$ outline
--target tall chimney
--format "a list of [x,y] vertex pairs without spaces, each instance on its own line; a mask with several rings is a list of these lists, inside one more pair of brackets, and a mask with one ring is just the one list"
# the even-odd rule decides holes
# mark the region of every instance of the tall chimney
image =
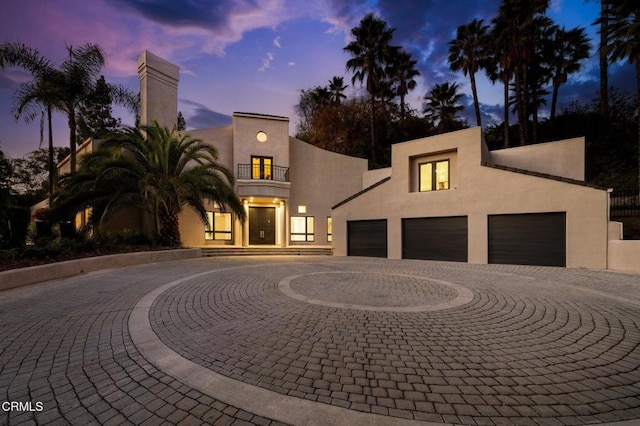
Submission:
[[168,127],[171,130],[177,123],[177,92],[179,77],[179,67],[153,54],[148,51],[144,51],[138,58],[138,72],[140,79],[140,124],[143,125],[151,124],[153,120],[157,120],[160,125]]

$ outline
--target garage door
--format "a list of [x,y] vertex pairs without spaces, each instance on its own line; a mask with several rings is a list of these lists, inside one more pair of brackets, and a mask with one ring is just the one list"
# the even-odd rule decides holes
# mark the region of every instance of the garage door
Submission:
[[489,249],[489,263],[552,266],[566,266],[566,212],[558,213],[521,214],[507,215],[492,215],[488,217]]
[[402,257],[406,259],[421,259],[466,262],[468,258],[468,223],[466,215],[459,217],[417,218],[402,219]]
[[348,256],[354,256],[381,257],[387,258],[387,222],[385,218],[382,220],[347,221],[348,243]]

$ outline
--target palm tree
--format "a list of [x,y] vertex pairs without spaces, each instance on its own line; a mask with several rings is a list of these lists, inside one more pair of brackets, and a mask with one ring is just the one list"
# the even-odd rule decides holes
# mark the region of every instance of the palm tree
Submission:
[[412,59],[411,54],[401,49],[398,52],[393,59],[389,72],[391,77],[395,84],[395,95],[400,97],[401,120],[405,120],[405,112],[406,108],[405,103],[405,98],[409,91],[415,89],[417,82],[415,81],[415,77],[419,76],[420,72],[415,68],[417,61]]
[[343,92],[345,91],[347,87],[344,83],[343,77],[334,76],[331,81],[330,79],[328,89],[330,93],[330,99],[332,104],[341,105],[341,100],[346,98]]
[[467,25],[458,26],[456,38],[449,42],[449,55],[448,59],[451,71],[457,71],[462,70],[465,76],[469,75],[470,79],[475,110],[477,126],[481,126],[481,118],[478,98],[476,86],[475,75],[481,66],[486,51],[488,26],[483,24],[483,20],[475,19]]
[[550,117],[552,120],[555,116],[559,86],[567,82],[568,75],[577,72],[581,67],[581,61],[589,57],[590,44],[584,28],[577,27],[568,31],[563,27],[561,28],[554,26],[550,45],[551,50],[547,59],[549,63],[550,69],[552,76],[552,84],[553,90]]
[[515,93],[515,106],[518,114],[520,145],[526,145],[528,140],[527,127],[528,115],[527,111],[529,94],[527,73],[528,67],[534,56],[533,45],[537,28],[546,24],[545,17],[541,15],[549,8],[549,0],[532,0],[525,2],[518,0],[503,0],[498,12],[498,16],[493,20],[494,26],[494,32],[498,44],[505,47],[505,62],[509,64],[508,68],[513,69]]
[[456,116],[457,112],[465,108],[459,104],[462,94],[457,93],[458,89],[457,83],[452,83],[446,82],[441,84],[436,84],[431,91],[425,96],[426,104],[424,110],[427,118],[431,119],[438,123],[437,128],[438,133],[443,133],[454,129],[460,126],[457,121]]
[[[52,109],[61,111],[67,115],[70,134],[69,144],[70,148],[70,166],[72,174],[76,169],[76,131],[77,125],[76,116],[83,101],[93,94],[101,69],[105,62],[104,54],[98,45],[88,43],[77,48],[67,46],[68,57],[60,66],[56,66],[48,60],[40,55],[38,51],[18,42],[10,42],[0,45],[0,67],[9,66],[21,67],[33,75],[36,79],[41,79],[45,82],[51,93],[55,92],[56,100],[51,99],[50,105]],[[132,94],[128,89],[114,85],[109,85],[114,102],[119,103],[134,111],[138,108],[137,96]]]
[[49,197],[53,192],[55,185],[55,169],[51,113],[57,99],[57,92],[50,82],[53,68],[49,61],[45,58],[35,49],[21,43],[14,42],[0,44],[0,69],[9,66],[16,66],[24,69],[32,75],[34,79],[23,83],[18,87],[14,97],[14,105],[12,109],[16,120],[23,116],[27,122],[40,115],[40,135],[42,143],[45,121],[45,115],[48,131],[48,160],[49,176],[48,181]]
[[635,63],[637,81],[636,110],[639,149],[638,160],[638,186],[640,191],[640,3],[636,0],[607,0],[610,5],[607,15],[600,18],[607,21],[607,45],[601,45],[600,49],[604,51],[610,61],[615,62],[619,60],[625,59],[630,63]]
[[509,131],[510,113],[509,109],[510,103],[510,83],[512,79],[513,71],[512,71],[510,59],[506,53],[505,38],[500,38],[498,32],[495,27],[490,32],[488,49],[483,61],[483,65],[487,75],[494,85],[496,81],[500,80],[503,85],[503,115],[504,117],[503,124],[504,130],[503,145],[504,149],[509,147]]
[[609,62],[606,51],[601,47],[609,45],[608,39],[609,35],[608,22],[610,21],[607,18],[610,12],[610,0],[600,0],[601,7],[600,18],[593,23],[600,25],[599,69],[600,75],[600,114],[606,118],[609,116],[608,71]]
[[394,29],[387,28],[387,23],[370,13],[361,20],[359,26],[351,29],[351,33],[354,38],[343,50],[353,56],[346,62],[346,70],[355,72],[352,78],[352,84],[359,80],[361,84],[366,80],[365,87],[370,96],[371,160],[374,167],[376,163],[376,153],[377,147],[375,129],[376,105],[376,98],[381,94],[387,74],[387,70],[392,54],[398,49],[391,44]]
[[156,231],[168,246],[180,245],[178,215],[185,206],[190,206],[198,213],[204,224],[208,224],[204,201],[208,200],[229,208],[244,222],[245,213],[241,202],[233,191],[234,178],[229,170],[217,162],[217,149],[199,139],[192,138],[187,134],[181,134],[176,128],[170,130],[154,121],[151,125],[144,126],[140,129],[128,128],[113,134],[95,151],[83,156],[78,173],[61,178],[61,192],[56,199],[57,211],[68,215],[90,207],[96,208],[92,218],[92,224],[100,224],[123,207],[141,207],[153,214]]

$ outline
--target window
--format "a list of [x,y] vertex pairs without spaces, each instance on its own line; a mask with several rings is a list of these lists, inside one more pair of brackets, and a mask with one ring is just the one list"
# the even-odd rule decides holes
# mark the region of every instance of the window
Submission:
[[443,190],[449,189],[449,182],[450,178],[449,167],[449,160],[437,161],[419,164],[419,191],[421,192]]
[[207,216],[209,223],[209,225],[205,227],[205,240],[217,240],[232,241],[232,217],[231,213],[221,212],[207,212]]
[[268,138],[267,134],[263,131],[259,131],[256,135],[256,139],[260,142],[266,142]]
[[252,156],[252,179],[259,179],[272,180],[272,157],[264,157]]
[[291,216],[291,241],[314,241],[314,217],[310,216],[302,217],[304,216]]
[[332,219],[331,217],[327,217],[327,240],[328,242],[332,242]]

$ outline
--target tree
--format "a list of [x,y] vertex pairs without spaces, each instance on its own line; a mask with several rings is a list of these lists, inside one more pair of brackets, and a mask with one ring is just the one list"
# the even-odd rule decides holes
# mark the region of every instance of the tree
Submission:
[[553,86],[550,118],[553,119],[556,114],[556,108],[559,88],[562,84],[566,83],[569,75],[578,71],[581,67],[581,61],[589,57],[590,44],[584,28],[578,27],[572,29],[568,31],[563,27],[561,28],[554,26],[549,46],[551,50],[547,58],[549,63]]
[[417,84],[414,78],[420,75],[420,73],[415,67],[418,62],[412,59],[411,54],[401,49],[398,52],[393,59],[389,72],[392,80],[395,85],[394,94],[400,97],[400,108],[401,120],[405,119],[406,113],[405,98],[409,91],[415,89]]
[[465,108],[459,104],[462,95],[457,92],[458,88],[457,83],[452,83],[446,82],[441,84],[436,84],[431,91],[425,96],[426,104],[424,110],[427,117],[434,120],[437,124],[436,129],[438,133],[441,133],[462,128],[464,126],[456,117],[457,112]]
[[637,84],[636,103],[636,114],[639,149],[638,156],[638,187],[640,191],[640,3],[635,0],[607,0],[611,5],[607,12],[606,16],[601,17],[602,22],[606,20],[607,38],[607,45],[601,45],[600,49],[604,51],[610,61],[614,62],[625,59],[631,64],[635,64]]
[[83,156],[78,173],[61,178],[61,191],[55,200],[57,214],[69,216],[88,207],[94,207],[91,224],[102,223],[121,208],[131,206],[144,208],[153,215],[156,231],[166,245],[175,246],[180,244],[178,215],[185,206],[190,206],[196,211],[204,223],[208,224],[204,201],[208,200],[229,208],[244,222],[245,216],[243,206],[233,190],[234,179],[231,172],[217,162],[217,149],[199,139],[192,138],[187,134],[182,135],[177,129],[170,130],[154,121],[151,125],[142,126],[142,129],[128,128],[113,134],[95,151]]
[[116,130],[120,125],[120,119],[117,119],[112,116],[112,103],[113,101],[111,93],[112,89],[106,82],[104,76],[100,76],[96,83],[92,94],[81,102],[76,118],[77,122],[77,143],[79,144],[89,138],[95,138],[99,139]]
[[474,103],[477,126],[481,126],[481,118],[476,85],[475,75],[480,68],[486,54],[488,26],[483,24],[483,20],[475,19],[468,24],[459,26],[457,30],[456,38],[449,42],[449,55],[448,59],[451,71],[457,71],[461,70],[465,76],[469,75]]
[[[66,113],[70,134],[69,142],[70,152],[70,166],[72,174],[76,169],[76,144],[77,122],[76,116],[80,107],[95,91],[95,85],[101,69],[105,62],[104,54],[98,45],[88,43],[76,48],[72,46],[66,46],[68,57],[58,66],[40,55],[38,51],[18,42],[9,42],[0,45],[0,67],[11,66],[21,67],[34,76],[36,83],[40,80],[46,84],[48,92],[55,95],[55,99],[51,99],[50,108]],[[138,97],[122,86],[109,85],[113,100],[136,112],[139,107]]]
[[527,126],[528,117],[527,110],[529,103],[529,98],[527,71],[529,65],[533,58],[533,42],[537,28],[544,24],[536,18],[542,18],[549,5],[549,0],[532,0],[525,2],[518,0],[503,0],[498,12],[498,16],[493,19],[494,29],[494,34],[497,44],[505,49],[502,60],[508,69],[512,70],[514,78],[515,98],[515,105],[518,115],[518,121],[520,141],[520,145],[526,145],[528,141]]
[[354,39],[343,50],[352,56],[346,63],[346,70],[355,72],[352,78],[353,85],[358,80],[361,84],[365,81],[365,86],[370,98],[370,120],[371,166],[376,167],[376,152],[377,148],[375,127],[376,107],[376,98],[380,96],[385,86],[390,59],[398,48],[391,45],[394,29],[387,27],[387,23],[370,13],[361,20],[359,26],[351,29],[351,34]]
[[54,176],[52,117],[52,109],[56,107],[59,96],[57,89],[51,82],[54,71],[50,62],[35,49],[20,43],[5,43],[0,46],[0,68],[7,66],[16,66],[24,69],[32,75],[33,80],[21,83],[12,99],[14,103],[12,110],[16,120],[23,116],[27,122],[40,115],[40,140],[42,144],[45,116],[48,129],[48,146],[49,154],[48,158],[49,174],[48,184],[49,196],[53,193],[55,185]]
[[342,100],[342,99],[346,99],[346,95],[344,95],[344,91],[345,91],[347,87],[344,83],[343,77],[334,76],[329,82],[328,90],[330,94],[330,103],[340,105]]
[[180,131],[185,131],[186,129],[186,121],[181,111],[178,112],[177,121],[177,130]]
[[[13,172],[10,182],[13,194],[25,195],[36,200],[40,200],[48,194],[46,182],[48,176],[52,176],[56,177],[56,164],[67,156],[69,152],[69,148],[56,147],[52,150],[38,149],[29,153],[21,158],[10,159]],[[52,151],[54,156],[53,167],[53,171],[50,167],[49,156]]]
[[510,97],[510,83],[513,73],[508,55],[506,53],[506,39],[498,35],[498,30],[494,27],[490,33],[489,40],[489,47],[484,59],[484,67],[487,75],[494,85],[496,81],[500,80],[503,85],[503,124],[504,130],[502,147],[509,148],[509,125],[510,119],[509,115]]
[[609,21],[608,17],[610,8],[610,0],[600,0],[601,8],[599,19],[593,23],[601,25],[599,31],[600,36],[599,61],[600,83],[600,112],[603,117],[609,117],[608,72],[608,68],[609,62],[606,49],[602,47],[609,45],[608,39],[609,35],[608,23]]

